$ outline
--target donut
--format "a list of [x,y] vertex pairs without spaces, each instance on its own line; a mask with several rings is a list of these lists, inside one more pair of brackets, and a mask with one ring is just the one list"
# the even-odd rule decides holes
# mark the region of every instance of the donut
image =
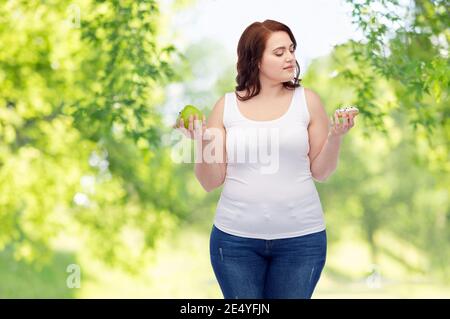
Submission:
[[355,116],[359,114],[359,111],[357,107],[353,106],[349,106],[347,107],[343,107],[336,110],[337,115],[339,118],[344,116],[344,114],[352,115]]

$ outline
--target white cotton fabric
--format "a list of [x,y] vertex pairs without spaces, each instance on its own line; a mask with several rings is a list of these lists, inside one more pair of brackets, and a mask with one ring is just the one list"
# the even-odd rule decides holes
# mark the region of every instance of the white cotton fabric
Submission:
[[310,171],[308,127],[310,116],[303,87],[296,87],[290,105],[286,113],[274,120],[264,121],[257,121],[249,119],[242,114],[238,107],[235,92],[226,93],[223,120],[226,131],[227,171],[222,191],[216,209],[214,225],[223,231],[237,236],[269,240],[300,236],[324,230],[325,224],[322,206]]

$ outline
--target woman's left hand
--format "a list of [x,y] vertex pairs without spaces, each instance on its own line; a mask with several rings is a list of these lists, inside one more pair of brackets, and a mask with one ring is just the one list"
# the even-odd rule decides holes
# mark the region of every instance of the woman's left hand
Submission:
[[336,110],[334,114],[334,121],[331,117],[331,122],[329,134],[330,137],[341,137],[347,133],[354,125],[355,124],[354,120],[354,116],[346,112],[342,114],[342,122],[341,124]]

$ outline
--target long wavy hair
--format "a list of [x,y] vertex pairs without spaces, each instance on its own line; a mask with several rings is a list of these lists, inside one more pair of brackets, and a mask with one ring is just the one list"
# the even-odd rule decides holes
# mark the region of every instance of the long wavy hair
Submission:
[[[239,100],[244,101],[249,99],[259,94],[261,87],[259,79],[259,70],[258,66],[263,54],[269,36],[274,32],[281,31],[286,31],[294,45],[294,49],[298,46],[294,36],[289,27],[282,23],[272,20],[266,20],[263,22],[254,22],[246,28],[240,38],[237,49],[238,58],[237,65],[237,75],[236,79],[237,85],[234,89],[237,91],[247,90],[247,95],[243,98],[236,93]],[[296,59],[297,71],[293,80],[283,83],[284,88],[293,89],[300,86],[301,79],[299,79],[300,73],[300,67]]]

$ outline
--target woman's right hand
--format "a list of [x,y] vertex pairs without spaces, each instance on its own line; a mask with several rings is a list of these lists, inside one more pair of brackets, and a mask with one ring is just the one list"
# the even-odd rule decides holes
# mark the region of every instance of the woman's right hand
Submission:
[[206,119],[204,114],[201,120],[200,120],[197,115],[192,116],[192,114],[189,118],[189,124],[187,129],[185,128],[184,121],[181,117],[177,119],[177,123],[172,127],[180,131],[187,137],[194,140],[202,140],[204,134],[207,128],[206,125]]

